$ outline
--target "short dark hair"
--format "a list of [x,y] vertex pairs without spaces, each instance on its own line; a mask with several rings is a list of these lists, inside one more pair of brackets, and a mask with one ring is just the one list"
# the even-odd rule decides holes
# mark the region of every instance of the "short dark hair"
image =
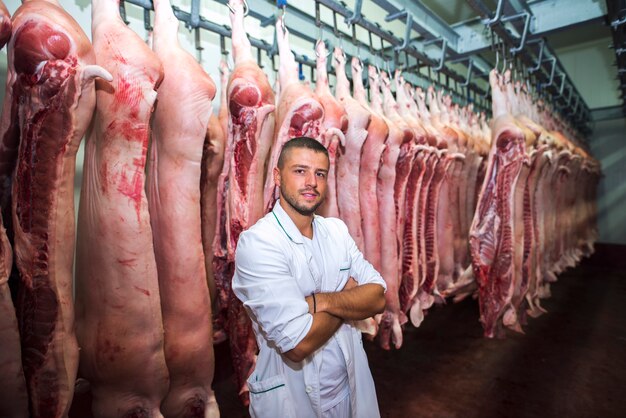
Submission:
[[329,155],[327,148],[314,138],[302,136],[300,137],[296,137],[291,139],[284,144],[279,156],[277,164],[278,168],[281,169],[284,167],[284,161],[288,153],[291,149],[300,148],[304,148],[308,149],[325,154],[328,159]]

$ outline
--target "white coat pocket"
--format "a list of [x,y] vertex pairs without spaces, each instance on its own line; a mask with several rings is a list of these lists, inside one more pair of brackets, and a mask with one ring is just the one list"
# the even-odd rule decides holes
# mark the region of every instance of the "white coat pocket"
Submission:
[[253,418],[271,418],[276,417],[295,418],[296,414],[289,390],[286,386],[284,377],[280,374],[260,381],[248,380],[248,385],[250,396],[250,413]]
[[338,272],[337,287],[336,285],[335,291],[339,291],[343,290],[347,283],[349,279],[350,275],[350,271],[351,267],[349,262],[345,263],[342,263]]

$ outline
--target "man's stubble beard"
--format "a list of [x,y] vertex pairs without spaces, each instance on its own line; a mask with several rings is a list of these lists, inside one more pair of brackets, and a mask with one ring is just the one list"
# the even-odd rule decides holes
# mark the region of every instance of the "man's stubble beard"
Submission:
[[[289,205],[300,214],[304,216],[310,216],[315,213],[315,212],[324,201],[325,199],[325,194],[320,194],[320,198],[319,202],[312,207],[311,208],[302,206],[303,205],[298,204],[297,199],[287,193],[283,186],[281,184],[280,191],[282,196]],[[314,193],[319,193],[316,189]]]

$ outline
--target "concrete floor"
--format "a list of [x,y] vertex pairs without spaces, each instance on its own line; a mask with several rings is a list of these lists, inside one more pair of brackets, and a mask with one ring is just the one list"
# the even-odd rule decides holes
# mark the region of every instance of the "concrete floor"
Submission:
[[[375,343],[365,342],[377,390],[380,409],[382,417],[484,418],[499,417],[626,417],[626,247],[605,246],[599,245],[597,253],[578,267],[563,273],[552,287],[552,297],[542,304],[550,312],[537,319],[529,319],[524,336],[509,332],[506,339],[490,340],[483,338],[478,318],[478,304],[473,300],[437,307],[430,312],[419,330],[408,325],[404,334],[404,345],[400,350],[384,351]],[[216,354],[218,365],[214,385],[222,417],[247,417],[247,410],[238,401],[225,347],[217,347]]]

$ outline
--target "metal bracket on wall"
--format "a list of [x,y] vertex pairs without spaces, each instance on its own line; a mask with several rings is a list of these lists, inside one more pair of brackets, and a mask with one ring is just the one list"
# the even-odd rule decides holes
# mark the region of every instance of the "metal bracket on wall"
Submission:
[[[362,18],[362,10],[363,0],[356,0],[355,7],[353,13],[345,18],[345,23],[350,26],[360,22]],[[317,6],[320,3],[316,3]]]
[[144,29],[149,32],[153,31],[153,27],[151,23],[151,14],[149,9],[144,9],[143,12],[144,25]]
[[441,41],[442,45],[441,46],[441,50],[439,62],[436,67],[431,68],[435,71],[439,71],[443,68],[446,56],[447,42],[444,38],[438,38],[430,41],[426,41],[424,44],[425,46],[436,43],[440,41]]
[[399,12],[387,15],[385,19],[386,22],[390,22],[397,19],[405,18],[406,25],[405,26],[405,31],[403,43],[399,45],[394,46],[394,51],[403,51],[409,46],[411,29],[413,20],[413,17],[408,11],[404,10]]
[[119,10],[122,21],[127,25],[129,25],[130,22],[127,20],[126,15],[125,1],[120,1],[119,6]]
[[516,47],[511,47],[510,52],[514,55],[523,50],[526,43],[526,39],[528,34],[530,24],[531,16],[528,12],[524,12],[519,14],[502,18],[500,22],[508,22],[516,19],[523,18],[524,20],[524,27],[521,36],[519,45]]
[[540,70],[543,58],[544,49],[545,47],[545,43],[544,39],[539,39],[538,42],[540,45],[540,47],[536,63],[536,65],[532,67],[528,68],[529,73],[533,73],[536,71]]
[[502,0],[498,0],[496,11],[493,17],[485,19],[483,19],[482,23],[486,26],[491,26],[499,23],[502,16],[502,8],[504,1]]
[[199,15],[200,7],[200,0],[191,0],[190,18],[188,23],[186,21],[186,25],[189,29],[198,27],[200,19],[200,13]]

